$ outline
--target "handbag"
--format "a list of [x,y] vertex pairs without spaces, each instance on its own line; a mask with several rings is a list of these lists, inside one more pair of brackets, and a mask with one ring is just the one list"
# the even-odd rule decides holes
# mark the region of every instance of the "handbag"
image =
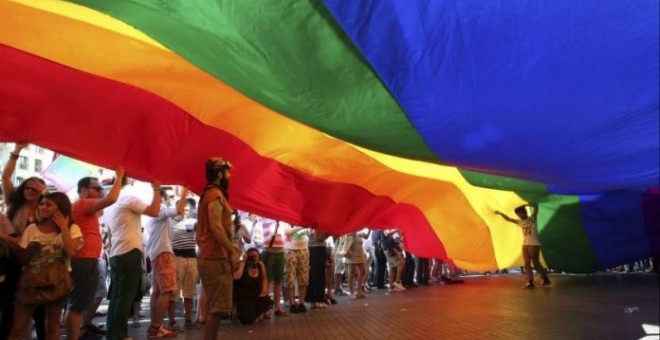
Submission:
[[68,296],[72,287],[72,279],[67,266],[64,261],[54,261],[40,268],[40,270],[36,270],[32,267],[26,266],[21,274],[19,282],[19,288],[17,294],[17,302],[26,305],[44,305],[61,301]]

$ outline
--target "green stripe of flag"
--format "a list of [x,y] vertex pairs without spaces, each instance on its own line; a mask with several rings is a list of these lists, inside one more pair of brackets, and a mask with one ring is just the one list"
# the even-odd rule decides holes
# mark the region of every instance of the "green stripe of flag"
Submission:
[[134,26],[204,70],[250,97],[280,113],[318,129],[337,138],[381,152],[416,159],[438,162],[438,158],[426,145],[398,105],[359,52],[319,1],[279,0],[243,1],[220,1],[192,0],[178,1],[138,0],[128,1],[74,0],[73,2],[95,9]]
[[557,195],[549,193],[546,186],[541,183],[482,173],[458,168],[460,173],[471,184],[476,186],[500,190],[513,191],[527,202],[533,201],[539,203],[540,209],[537,223],[544,257],[551,268],[560,268],[565,271],[582,273],[593,272],[600,268],[595,254],[592,248],[582,222],[579,197],[570,195]]

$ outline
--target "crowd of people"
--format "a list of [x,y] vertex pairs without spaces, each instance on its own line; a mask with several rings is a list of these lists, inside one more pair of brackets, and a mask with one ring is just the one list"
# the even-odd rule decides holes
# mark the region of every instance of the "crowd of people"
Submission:
[[[365,229],[344,235],[332,235],[316,229],[287,223],[231,209],[229,190],[232,164],[220,157],[208,159],[204,169],[207,183],[200,197],[192,197],[184,187],[176,197],[174,188],[162,186],[157,180],[151,182],[153,193],[148,204],[130,190],[123,168],[116,168],[114,181],[105,188],[97,178],[86,177],[79,180],[77,188],[78,199],[73,202],[62,192],[47,193],[45,181],[36,177],[28,178],[14,188],[12,178],[18,157],[25,144],[18,143],[3,171],[2,182],[7,211],[0,218],[0,339],[21,339],[32,332],[31,319],[39,339],[60,339],[62,323],[69,339],[78,339],[82,333],[114,339],[128,339],[128,319],[139,318],[140,301],[145,294],[150,294],[151,319],[147,334],[150,339],[171,338],[191,327],[204,328],[204,339],[215,339],[222,319],[228,316],[244,324],[326,308],[337,303],[336,295],[347,295],[348,301],[365,299],[371,291],[379,289],[400,292],[422,285],[462,283],[457,277],[460,270],[441,260],[415,256],[405,249],[404,234],[396,229]],[[534,287],[532,263],[542,279],[541,285],[551,285],[546,269],[539,262],[540,245],[536,229],[536,205],[530,204],[532,211],[528,216],[526,205],[516,210],[517,219],[497,211],[504,219],[520,226],[525,236],[523,248],[527,288]],[[96,311],[104,298],[109,298],[105,330],[91,323]],[[176,301],[183,305],[184,325],[176,324]],[[110,285],[106,287],[108,272]],[[197,311],[193,311],[196,297]]]
[[[114,181],[105,187],[98,178],[86,177],[78,180],[76,200],[72,202],[66,194],[58,192],[48,193],[46,183],[38,177],[27,178],[14,188],[12,178],[21,150],[27,145],[18,143],[3,171],[2,181],[6,212],[0,215],[0,249],[3,253],[0,265],[0,338],[20,339],[30,335],[34,329],[39,339],[59,339],[63,324],[68,338],[78,339],[81,335],[103,335],[110,339],[128,338],[128,320],[139,316],[140,301],[145,294],[150,294],[151,319],[147,334],[149,338],[170,338],[190,327],[204,327],[206,339],[214,339],[221,320],[228,315],[245,324],[273,317],[283,317],[338,303],[335,294],[347,295],[350,300],[365,299],[370,290],[387,288],[391,291],[399,291],[440,278],[441,261],[413,257],[404,250],[401,233],[396,230],[369,230],[338,236],[232,209],[229,202],[230,163],[222,158],[211,158],[205,168],[207,183],[201,197],[190,197],[186,188],[175,197],[173,187],[165,187],[155,180],[151,184],[154,193],[147,204],[131,190],[122,167],[116,168]],[[91,323],[96,311],[105,297],[109,299],[105,330]],[[181,326],[176,323],[175,312],[176,301],[182,301],[185,322]],[[193,310],[195,296],[197,300],[196,319]],[[197,292],[198,281],[202,288]]]

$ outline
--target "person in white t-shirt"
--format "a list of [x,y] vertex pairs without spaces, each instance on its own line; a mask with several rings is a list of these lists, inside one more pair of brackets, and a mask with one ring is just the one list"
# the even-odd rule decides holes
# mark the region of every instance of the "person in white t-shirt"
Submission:
[[[495,211],[496,214],[501,216],[507,221],[518,225],[522,229],[524,240],[523,239],[522,253],[524,264],[526,280],[525,288],[534,288],[532,265],[531,267],[532,262],[535,270],[542,276],[542,286],[549,286],[551,282],[548,277],[546,268],[543,267],[540,262],[540,250],[541,244],[538,235],[537,227],[538,203],[532,203],[519,206],[514,211],[520,219],[514,219],[499,211]],[[532,216],[528,216],[526,207],[531,207],[533,210]]]
[[[23,268],[21,276],[26,275],[27,271],[36,272],[42,271],[55,262],[64,261],[67,271],[71,272],[70,260],[78,249],[82,246],[82,233],[79,227],[73,223],[71,216],[71,202],[65,194],[58,192],[43,195],[38,204],[38,221],[27,226],[23,233],[19,245],[24,249],[27,262]],[[15,303],[15,309],[13,325],[9,339],[19,339],[25,334],[30,324],[31,318],[37,305],[27,302],[23,302],[25,297],[34,293],[30,291],[25,291],[19,286]],[[61,319],[64,300],[40,305],[45,308],[46,322],[46,339],[59,339]]]
[[155,217],[159,215],[161,206],[160,195],[160,182],[152,180],[153,196],[150,205],[145,204],[136,196],[126,191],[127,178],[125,176],[122,185],[123,189],[116,203],[106,208],[104,212],[103,222],[109,229],[111,245],[109,255],[109,262],[111,270],[110,296],[107,317],[107,339],[112,340],[128,338],[128,321],[133,303],[138,295],[142,273],[143,253],[143,238],[141,220],[141,215]]
[[152,269],[152,286],[150,303],[151,309],[151,325],[147,335],[165,337],[165,335],[175,336],[182,329],[174,323],[170,323],[168,327],[163,327],[163,321],[173,294],[177,290],[176,269],[176,263],[171,241],[171,229],[170,220],[174,217],[183,215],[186,203],[187,189],[185,189],[177,205],[173,207],[174,195],[171,187],[164,187],[160,189],[161,207],[157,217],[151,218],[147,221],[145,230],[147,235],[146,250],[147,256],[151,259]]

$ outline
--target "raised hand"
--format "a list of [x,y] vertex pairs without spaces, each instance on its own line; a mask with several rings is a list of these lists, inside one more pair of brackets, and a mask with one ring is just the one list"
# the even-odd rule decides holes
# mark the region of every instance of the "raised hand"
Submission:
[[29,143],[21,142],[20,143],[16,143],[14,150],[14,153],[19,154],[21,151],[23,149],[29,145]]
[[60,211],[57,211],[53,214],[52,219],[53,221],[61,233],[64,229],[68,230],[69,222],[69,218],[64,216]]
[[125,170],[123,166],[120,166],[115,169],[115,174],[118,181],[121,181],[125,174]]

